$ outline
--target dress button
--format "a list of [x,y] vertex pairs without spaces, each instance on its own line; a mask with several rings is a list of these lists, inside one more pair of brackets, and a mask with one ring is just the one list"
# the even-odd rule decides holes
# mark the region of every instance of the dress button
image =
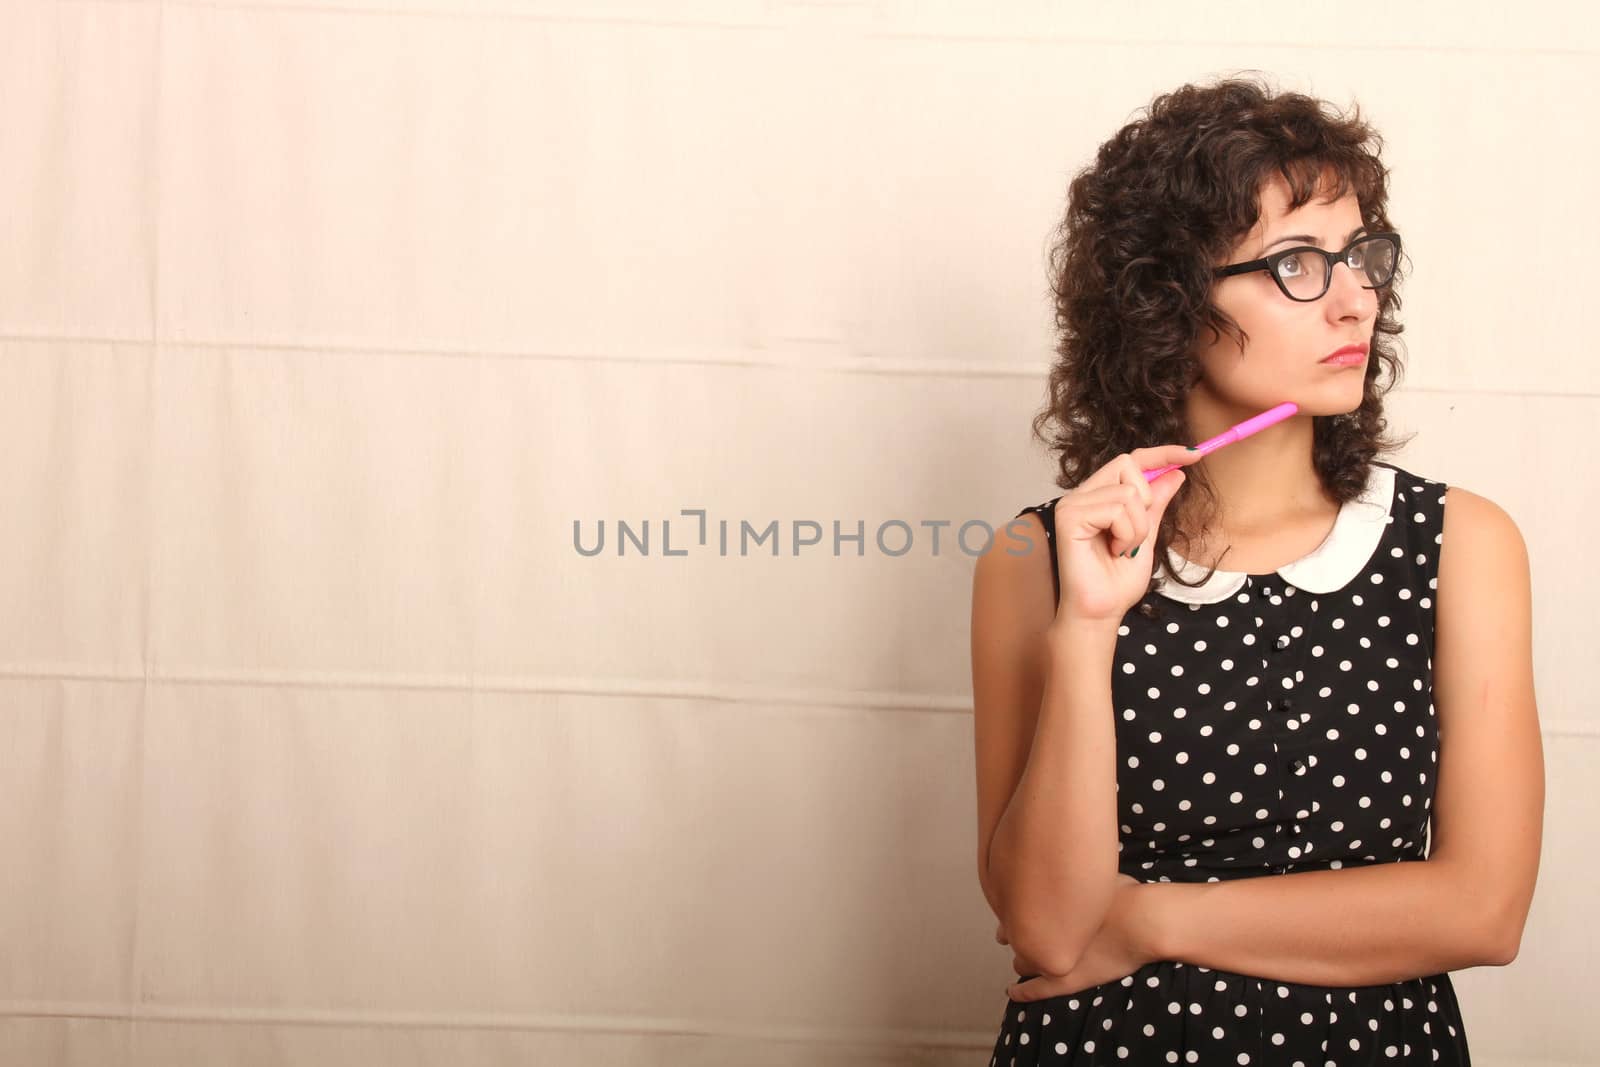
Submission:
[[1293,761],[1292,766],[1296,772],[1303,772],[1306,768],[1306,764],[1304,760],[1298,758]]
[[1287,648],[1290,643],[1290,638],[1286,635],[1280,635],[1276,641],[1275,647],[1280,650]]
[[1274,874],[1285,874],[1287,870],[1287,866],[1274,866],[1272,870]]
[[1288,697],[1284,697],[1280,703],[1281,710],[1286,711],[1290,710],[1292,707],[1292,699]]

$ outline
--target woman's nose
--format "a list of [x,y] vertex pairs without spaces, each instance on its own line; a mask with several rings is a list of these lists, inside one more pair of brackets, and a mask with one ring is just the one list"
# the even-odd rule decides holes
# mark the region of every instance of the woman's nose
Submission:
[[1352,316],[1365,317],[1375,313],[1377,302],[1377,290],[1363,286],[1364,276],[1343,261],[1333,266],[1327,298],[1330,305],[1330,313],[1340,318]]

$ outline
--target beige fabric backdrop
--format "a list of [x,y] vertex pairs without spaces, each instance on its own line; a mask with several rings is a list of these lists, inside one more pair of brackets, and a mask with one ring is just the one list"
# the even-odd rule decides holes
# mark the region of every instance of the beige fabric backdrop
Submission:
[[[920,521],[1001,520],[1054,493],[1046,457],[1027,438],[1051,346],[1042,257],[1070,172],[1157,91],[1242,68],[1364,108],[1388,137],[1396,217],[1417,270],[1405,293],[1410,373],[1392,405],[1395,424],[1420,434],[1396,462],[1496,499],[1520,522],[1534,558],[1538,682],[1550,778],[1543,875],[1519,961],[1457,974],[1475,1056],[1488,1066],[1592,1062],[1595,702],[1592,430],[1600,419],[1600,362],[1592,339],[1600,140],[1583,109],[1600,94],[1600,22],[1573,4],[1113,5],[845,2],[3,0],[0,17],[0,1058],[6,1064],[342,1063],[975,1064],[987,1061],[1011,972],[977,882],[967,634],[972,558],[946,542],[935,558]],[[718,556],[716,524],[819,522],[824,546],[794,555]],[[615,556],[616,520],[652,526],[651,556]],[[574,551],[571,528],[606,519],[611,551],[590,559]],[[872,533],[896,517],[918,532],[912,552],[890,557]],[[684,509],[706,510],[709,547],[695,547]],[[867,538],[831,554],[832,521]]]

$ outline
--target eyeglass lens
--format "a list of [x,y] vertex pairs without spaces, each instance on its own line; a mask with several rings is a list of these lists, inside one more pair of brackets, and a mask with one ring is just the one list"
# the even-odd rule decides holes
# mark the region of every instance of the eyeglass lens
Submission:
[[[1277,278],[1293,298],[1306,300],[1318,298],[1327,289],[1329,265],[1325,256],[1310,251],[1298,251],[1284,257],[1276,266]],[[1394,273],[1398,253],[1394,242],[1387,238],[1374,238],[1354,244],[1345,254],[1344,262],[1359,275],[1364,286],[1375,287],[1389,283]]]

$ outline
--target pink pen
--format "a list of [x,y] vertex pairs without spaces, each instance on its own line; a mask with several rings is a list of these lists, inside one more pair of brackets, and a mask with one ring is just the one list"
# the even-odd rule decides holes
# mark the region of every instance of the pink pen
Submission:
[[[1226,445],[1242,439],[1298,413],[1298,406],[1293,402],[1284,402],[1260,414],[1245,420],[1197,446],[1197,450],[1203,454],[1208,454]],[[1170,471],[1184,466],[1184,464],[1170,464],[1143,472],[1148,483]]]

